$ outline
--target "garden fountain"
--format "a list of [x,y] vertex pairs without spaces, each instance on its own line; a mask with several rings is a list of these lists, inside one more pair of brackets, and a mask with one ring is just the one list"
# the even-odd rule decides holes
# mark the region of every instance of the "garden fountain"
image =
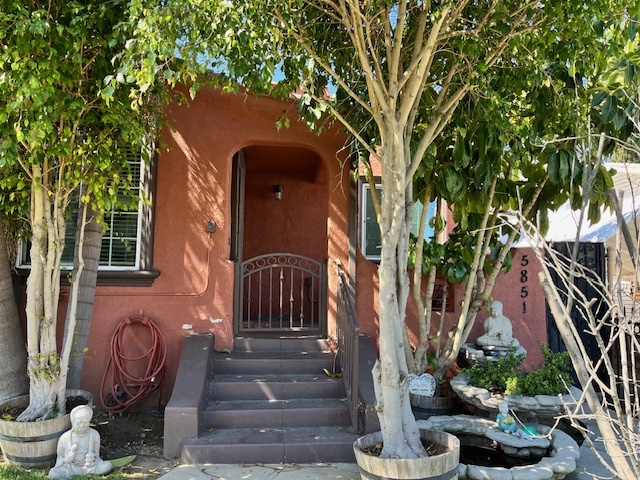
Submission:
[[[535,425],[535,431],[540,435],[531,439],[523,438],[502,432],[495,421],[467,415],[455,415],[453,416],[433,416],[426,420],[418,420],[419,428],[446,432],[457,436],[461,443],[460,463],[458,469],[459,480],[470,479],[515,480],[519,479],[536,480],[551,480],[562,479],[576,469],[576,461],[579,457],[579,448],[576,442],[567,434],[557,429],[552,431],[548,426]],[[466,451],[467,446],[471,450],[482,450],[490,453],[491,458],[497,464],[485,464]]]
[[522,347],[517,339],[513,337],[511,320],[503,315],[503,304],[499,301],[494,300],[491,304],[490,309],[490,315],[484,320],[484,334],[479,337],[475,343],[467,343],[462,346],[461,352],[470,364],[477,364],[485,366],[490,362],[494,361],[511,354],[524,360],[526,356],[526,350]]

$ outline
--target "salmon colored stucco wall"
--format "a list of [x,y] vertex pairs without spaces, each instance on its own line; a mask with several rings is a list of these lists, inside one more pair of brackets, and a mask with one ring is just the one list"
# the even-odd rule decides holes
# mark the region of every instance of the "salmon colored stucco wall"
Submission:
[[[548,342],[547,336],[545,300],[537,276],[541,266],[530,248],[513,248],[513,265],[509,273],[499,273],[491,298],[503,302],[503,314],[511,319],[514,336],[528,352],[523,367],[527,368],[538,363],[542,360],[540,345]],[[378,265],[367,260],[359,252],[357,268],[356,306],[362,332],[376,338],[378,325],[378,299],[379,287],[377,273]],[[455,285],[452,295],[454,310],[445,314],[445,333],[456,323],[460,312],[460,303],[464,294],[464,285]],[[411,331],[410,339],[414,345],[417,340],[417,316],[415,304],[410,297],[407,313],[407,322]],[[488,314],[486,308],[479,312],[474,326],[467,341],[472,344],[483,332],[483,323]],[[441,316],[439,312],[433,312],[431,333],[436,333]],[[522,287],[526,287],[527,296],[523,298]],[[522,303],[526,301],[526,313]]]
[[[166,404],[171,394],[184,338],[191,333],[214,333],[216,349],[233,348],[233,295],[234,263],[229,259],[232,222],[231,206],[233,155],[241,149],[247,148],[249,160],[259,166],[260,159],[251,159],[252,152],[265,152],[274,147],[271,158],[262,158],[275,172],[266,171],[252,179],[270,188],[275,180],[285,186],[284,199],[280,202],[274,201],[272,192],[258,192],[247,181],[248,200],[268,203],[269,208],[288,208],[286,217],[276,210],[256,215],[265,222],[258,226],[264,246],[279,235],[271,249],[281,241],[288,248],[310,253],[322,259],[339,259],[346,264],[348,249],[348,193],[340,185],[348,185],[348,172],[341,167],[336,154],[344,144],[344,136],[331,131],[318,136],[292,118],[291,127],[277,132],[276,121],[283,111],[291,108],[292,104],[265,97],[257,98],[244,94],[224,95],[212,89],[205,89],[187,106],[172,105],[167,113],[173,124],[173,129],[165,128],[161,135],[168,150],[162,149],[158,161],[155,211],[153,268],[161,272],[151,287],[98,287],[82,382],[83,387],[99,396],[101,378],[106,367],[112,335],[122,318],[142,314],[151,318],[164,334],[167,344],[166,374],[161,390],[135,407],[142,409]],[[334,331],[336,278],[329,267],[329,330]],[[304,176],[294,162],[301,157],[313,167],[313,176]],[[208,221],[216,221],[216,233],[207,233]],[[315,234],[313,238],[305,236],[308,224]],[[257,251],[263,248],[258,244],[253,247]]]
[[[266,97],[256,98],[246,94],[225,95],[206,88],[187,106],[173,105],[166,111],[174,126],[161,132],[166,147],[159,154],[155,200],[153,269],[161,272],[151,287],[98,287],[81,386],[99,398],[101,382],[107,363],[112,335],[123,317],[146,315],[157,324],[167,340],[166,374],[161,389],[134,408],[143,409],[166,405],[171,394],[184,338],[191,333],[214,333],[218,350],[233,347],[233,305],[234,263],[230,259],[232,220],[231,206],[233,155],[244,148],[247,167],[245,218],[245,257],[285,250],[328,261],[328,304],[329,336],[335,333],[337,279],[332,261],[336,259],[348,266],[349,238],[349,173],[337,158],[346,140],[342,134],[330,131],[318,136],[292,119],[290,128],[277,131],[275,124],[282,111],[291,109],[291,104]],[[546,341],[545,306],[537,279],[538,264],[531,251],[514,250],[514,268],[498,278],[492,297],[504,303],[504,314],[512,319],[514,334],[528,351],[527,365],[540,361],[539,344]],[[356,307],[362,333],[377,337],[377,311],[378,289],[377,265],[365,259],[357,249],[356,260]],[[453,293],[454,311],[447,314],[445,324],[448,329],[457,318],[463,286],[456,286]],[[486,312],[479,314],[470,342],[480,335]],[[273,187],[278,184],[284,185],[283,200],[275,201]],[[415,306],[408,307],[409,325],[415,325]],[[137,354],[144,345],[139,339],[130,352]],[[216,221],[215,233],[207,233],[208,221]],[[65,309],[68,296],[64,290],[60,308]],[[522,286],[527,286],[528,298],[521,299]],[[527,282],[521,283],[522,269],[527,269]],[[528,265],[522,265],[523,255],[527,255]],[[522,302],[527,300],[527,311],[523,312]],[[433,324],[439,323],[436,313]]]
[[[546,319],[546,303],[538,277],[541,267],[532,248],[512,248],[513,262],[511,270],[507,273],[501,273],[496,280],[496,284],[492,293],[492,299],[503,302],[503,314],[512,321],[513,335],[527,351],[527,356],[523,367],[530,367],[543,361],[540,346],[548,343],[548,337]],[[483,320],[489,315],[485,309],[479,313],[478,318],[469,338],[473,341],[483,334]],[[526,287],[526,297],[523,297],[523,287]],[[526,302],[526,310],[522,303]]]
[[[309,149],[280,147],[267,150],[259,147],[248,147],[245,151],[246,167],[244,257],[249,258],[267,253],[284,252],[299,254],[318,261],[327,259],[327,221],[329,188],[326,169],[317,155]],[[275,188],[276,184],[284,188],[281,201],[275,199]]]

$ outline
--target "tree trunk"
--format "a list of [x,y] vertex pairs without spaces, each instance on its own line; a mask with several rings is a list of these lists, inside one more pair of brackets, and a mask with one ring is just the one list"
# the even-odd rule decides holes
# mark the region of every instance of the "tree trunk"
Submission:
[[[17,417],[17,421],[33,421],[53,415],[57,399],[56,392],[64,389],[57,387],[60,380],[60,360],[57,350],[57,320],[60,278],[60,261],[64,244],[64,205],[61,197],[48,191],[52,174],[46,162],[44,167],[33,165],[32,176],[42,181],[32,183],[30,221],[32,233],[30,254],[31,268],[27,283],[27,341],[30,403],[26,410]],[[57,413],[63,416],[64,408]]]
[[390,129],[386,133],[382,151],[382,191],[381,214],[379,221],[382,243],[379,273],[380,284],[379,307],[379,359],[374,366],[373,373],[378,413],[384,442],[381,458],[419,458],[427,455],[421,443],[419,431],[412,412],[409,398],[408,371],[404,350],[405,308],[409,293],[407,268],[409,227],[407,209],[411,207],[411,197],[407,198],[407,190],[405,176],[405,158],[401,132]]
[[0,374],[0,402],[16,396],[23,395],[28,392],[28,384],[25,343],[15,299],[4,228],[0,217],[0,332]]
[[563,304],[558,297],[558,293],[552,286],[549,273],[546,268],[538,274],[545,296],[559,332],[571,358],[573,366],[584,393],[584,397],[592,413],[598,427],[602,435],[604,447],[609,455],[617,473],[623,480],[632,480],[637,478],[619,442],[620,436],[613,427],[596,392],[590,379],[590,374],[586,368],[585,361],[579,345],[571,331],[571,317]]
[[[102,232],[102,227],[96,220],[95,212],[89,208],[87,214],[88,221],[85,226],[82,258],[84,265],[78,279],[79,251],[80,242],[77,237],[74,255],[74,270],[72,278],[73,283],[78,282],[77,298],[76,327],[69,363],[67,382],[67,388],[74,389],[81,389],[81,379],[85,354],[91,322],[101,248]],[[82,232],[82,215],[79,215],[77,233]],[[65,325],[69,325],[71,309],[67,309],[67,315]],[[69,303],[73,303],[75,299],[70,296]]]

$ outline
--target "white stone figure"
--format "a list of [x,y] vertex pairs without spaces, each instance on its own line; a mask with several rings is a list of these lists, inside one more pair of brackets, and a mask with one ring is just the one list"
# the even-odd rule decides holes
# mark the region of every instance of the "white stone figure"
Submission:
[[89,405],[81,405],[72,409],[70,416],[72,426],[71,430],[63,433],[59,439],[57,447],[57,458],[55,466],[50,470],[48,476],[52,479],[68,479],[74,476],[91,474],[98,475],[107,474],[112,468],[110,461],[104,461],[99,457],[100,441],[100,434],[89,426],[94,412]]
[[508,402],[504,401],[499,404],[499,412],[496,418],[496,422],[500,431],[507,433],[526,440],[532,440],[531,436],[526,431],[521,428],[519,428],[513,415],[509,411]]
[[517,428],[516,422],[513,416],[509,412],[509,407],[507,403],[503,401],[499,405],[499,412],[496,418],[496,422],[500,430],[504,432],[511,433],[515,433]]
[[521,344],[512,336],[512,325],[510,320],[503,315],[503,303],[494,300],[491,304],[491,315],[484,320],[484,334],[478,338],[476,342],[478,346],[487,347],[517,347]]

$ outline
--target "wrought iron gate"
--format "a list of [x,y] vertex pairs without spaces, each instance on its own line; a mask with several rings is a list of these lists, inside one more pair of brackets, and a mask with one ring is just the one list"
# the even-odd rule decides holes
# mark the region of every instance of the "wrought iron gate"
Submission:
[[236,264],[236,292],[235,309],[236,333],[241,334],[264,332],[302,332],[310,334],[326,334],[327,290],[326,264],[299,255],[284,253],[275,253],[255,257]]

